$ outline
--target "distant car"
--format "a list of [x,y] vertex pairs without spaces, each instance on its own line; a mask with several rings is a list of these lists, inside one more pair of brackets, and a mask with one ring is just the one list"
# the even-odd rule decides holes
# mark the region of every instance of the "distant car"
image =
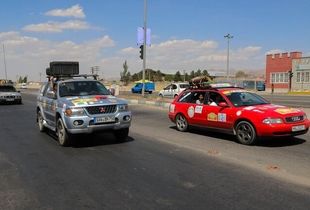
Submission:
[[162,90],[159,92],[159,96],[162,97],[176,97],[184,90],[190,87],[189,83],[171,83]]
[[[145,92],[149,93],[150,95],[155,89],[155,84],[152,82],[148,82],[150,81],[144,83],[145,84],[144,88]],[[144,84],[141,82],[137,82],[133,88],[132,86],[132,93],[142,93],[143,85]]]
[[20,92],[16,90],[14,86],[10,84],[6,84],[4,85],[0,85],[0,103],[13,103],[22,104],[22,98]]
[[[187,131],[190,126],[195,126],[211,128],[217,131],[230,133],[236,135],[238,141],[243,144],[248,145],[256,144],[258,137],[272,137],[295,136],[307,133],[310,125],[310,121],[302,110],[294,108],[290,108],[283,106],[271,104],[266,100],[260,96],[252,92],[231,86],[222,84],[214,84],[214,86],[194,88],[185,91],[170,104],[169,111],[169,119],[176,124],[177,131]],[[203,95],[202,103],[199,102],[200,95]]]
[[22,83],[22,86],[21,84],[20,89],[27,89],[27,84],[26,83]]

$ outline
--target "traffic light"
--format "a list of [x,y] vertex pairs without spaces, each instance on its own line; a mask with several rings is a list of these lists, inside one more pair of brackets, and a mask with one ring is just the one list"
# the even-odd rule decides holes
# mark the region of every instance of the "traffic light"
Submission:
[[143,47],[144,49],[143,45],[140,45],[140,57],[143,61]]
[[289,77],[292,78],[293,76],[293,72],[291,71],[287,72],[289,73]]

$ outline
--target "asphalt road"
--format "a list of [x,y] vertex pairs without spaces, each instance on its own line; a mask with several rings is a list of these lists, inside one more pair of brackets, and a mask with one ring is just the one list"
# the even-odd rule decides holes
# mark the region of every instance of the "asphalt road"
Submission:
[[157,108],[141,106],[131,106],[133,113],[133,122],[128,140],[124,143],[117,143],[112,134],[102,134],[78,137],[74,147],[63,148],[58,145],[52,133],[40,133],[35,122],[35,95],[24,95],[24,105],[0,105],[0,209],[188,209],[309,209],[310,203],[310,163],[310,151],[309,134],[294,139],[279,141],[264,141],[253,147],[237,144],[231,136],[196,130],[186,133],[179,133],[167,118],[166,112]]

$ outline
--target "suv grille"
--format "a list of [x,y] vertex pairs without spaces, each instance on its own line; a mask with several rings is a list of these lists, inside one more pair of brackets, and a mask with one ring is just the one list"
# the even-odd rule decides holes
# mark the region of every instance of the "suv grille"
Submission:
[[300,115],[302,116],[300,116],[286,117],[285,120],[286,118],[286,122],[292,123],[290,122],[296,122],[303,121],[304,120],[304,116]]
[[116,105],[108,105],[104,106],[98,106],[86,107],[87,112],[92,115],[97,114],[104,114],[115,113],[116,111]]

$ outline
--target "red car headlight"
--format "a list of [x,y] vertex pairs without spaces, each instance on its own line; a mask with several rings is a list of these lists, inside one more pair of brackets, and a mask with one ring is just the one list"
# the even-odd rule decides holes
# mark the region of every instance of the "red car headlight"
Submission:
[[263,120],[263,123],[266,124],[279,124],[283,123],[282,119],[280,118],[267,118]]

